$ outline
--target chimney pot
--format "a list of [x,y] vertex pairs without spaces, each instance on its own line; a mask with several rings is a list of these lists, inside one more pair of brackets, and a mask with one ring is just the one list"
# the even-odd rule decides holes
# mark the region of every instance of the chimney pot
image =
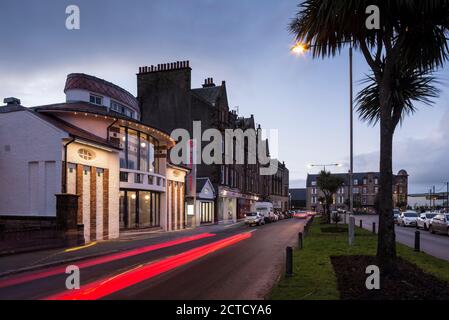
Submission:
[[14,105],[19,106],[21,103],[20,99],[13,97],[7,97],[9,98],[4,98],[3,102],[7,104],[7,106],[11,106]]

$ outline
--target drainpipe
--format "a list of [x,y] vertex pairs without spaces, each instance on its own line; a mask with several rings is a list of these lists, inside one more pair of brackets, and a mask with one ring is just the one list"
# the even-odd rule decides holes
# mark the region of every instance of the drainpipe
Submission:
[[69,145],[75,141],[75,138],[72,138],[71,140],[64,145],[64,171],[63,175],[62,192],[63,194],[67,193],[67,171],[68,167],[67,160],[67,149],[68,145]]

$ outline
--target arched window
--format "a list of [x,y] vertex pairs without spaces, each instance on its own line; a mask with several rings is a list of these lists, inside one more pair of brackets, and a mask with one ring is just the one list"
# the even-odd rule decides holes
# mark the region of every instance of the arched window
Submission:
[[89,161],[94,159],[95,157],[94,153],[91,151],[87,149],[81,148],[83,149],[79,149],[78,152],[79,157],[80,157],[85,160],[87,160]]

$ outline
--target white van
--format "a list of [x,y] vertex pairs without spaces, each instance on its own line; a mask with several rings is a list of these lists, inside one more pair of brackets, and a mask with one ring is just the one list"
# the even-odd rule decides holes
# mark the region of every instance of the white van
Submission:
[[273,205],[271,202],[255,202],[253,206],[253,211],[259,212],[264,216],[265,222],[273,222],[275,221],[275,217]]

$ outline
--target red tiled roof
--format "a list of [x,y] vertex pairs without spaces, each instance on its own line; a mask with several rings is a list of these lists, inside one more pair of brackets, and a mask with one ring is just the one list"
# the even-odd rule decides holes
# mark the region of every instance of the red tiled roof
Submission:
[[105,96],[110,97],[133,108],[136,112],[140,112],[139,105],[137,100],[132,94],[116,85],[105,80],[91,76],[86,74],[78,73],[72,73],[67,76],[64,92],[68,90],[75,89],[81,89],[89,91],[100,94]]

